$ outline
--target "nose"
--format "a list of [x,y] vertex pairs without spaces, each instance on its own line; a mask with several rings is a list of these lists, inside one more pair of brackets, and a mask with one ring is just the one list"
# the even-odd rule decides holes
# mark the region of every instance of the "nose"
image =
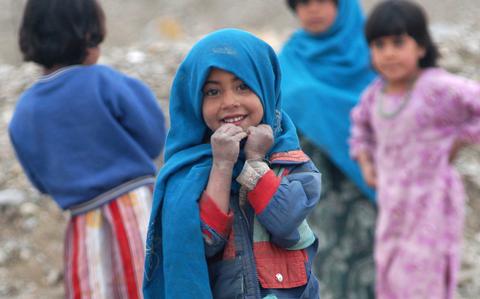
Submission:
[[383,51],[385,56],[390,57],[395,54],[395,50],[393,46],[391,45],[386,45],[384,49],[384,51]]
[[225,110],[226,109],[233,107],[238,107],[239,105],[238,97],[237,96],[234,92],[230,91],[226,91],[228,92],[225,92],[223,97],[222,106]]

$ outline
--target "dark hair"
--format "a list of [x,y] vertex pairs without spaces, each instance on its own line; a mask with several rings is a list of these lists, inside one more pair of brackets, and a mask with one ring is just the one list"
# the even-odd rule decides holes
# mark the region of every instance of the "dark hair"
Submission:
[[28,0],[24,12],[19,32],[19,45],[25,61],[32,61],[38,63],[46,68],[50,68],[56,65],[68,65],[79,64],[83,62],[87,55],[87,49],[98,46],[103,40],[106,34],[105,23],[105,16],[102,8],[96,0]]
[[[295,11],[296,7],[299,3],[306,3],[312,0],[287,0],[287,3],[291,10]],[[335,5],[338,5],[338,1],[340,0],[328,0],[335,3]]]
[[423,68],[436,66],[437,60],[439,56],[438,50],[432,39],[428,30],[427,19],[426,15],[422,7],[408,0],[387,0],[376,6],[370,14],[367,21],[365,29],[365,33],[368,44],[377,39],[385,36],[406,34],[413,38],[421,47],[425,48],[426,52],[424,57],[420,59],[419,66]]

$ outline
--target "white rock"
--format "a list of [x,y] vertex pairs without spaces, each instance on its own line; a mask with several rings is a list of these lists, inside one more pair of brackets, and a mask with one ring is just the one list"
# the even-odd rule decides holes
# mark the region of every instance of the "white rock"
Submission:
[[18,205],[24,202],[26,199],[25,193],[20,190],[16,189],[7,189],[0,191],[0,206],[5,205]]
[[131,51],[127,53],[127,61],[134,64],[138,64],[144,62],[145,60],[145,55],[143,52],[139,51]]
[[29,216],[33,215],[38,211],[38,207],[34,204],[29,202],[22,204],[20,208],[20,213],[24,216]]

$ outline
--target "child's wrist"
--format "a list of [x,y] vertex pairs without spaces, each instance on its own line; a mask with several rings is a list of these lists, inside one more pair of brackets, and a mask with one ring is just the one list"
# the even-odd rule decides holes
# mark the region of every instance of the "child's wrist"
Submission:
[[213,165],[212,166],[219,170],[230,170],[230,172],[233,168],[235,163],[230,161],[222,160],[219,161],[214,159],[213,161]]
[[246,159],[249,160],[263,160],[265,159],[265,155],[264,154],[254,153],[246,153]]

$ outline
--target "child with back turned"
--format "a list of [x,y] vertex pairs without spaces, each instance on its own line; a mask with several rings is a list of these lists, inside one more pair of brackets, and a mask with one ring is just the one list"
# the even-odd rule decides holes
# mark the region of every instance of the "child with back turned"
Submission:
[[366,25],[366,36],[370,46],[373,64],[380,76],[364,93],[361,102],[352,112],[353,126],[350,139],[351,153],[360,163],[366,181],[377,188],[379,215],[376,232],[375,257],[377,273],[376,294],[379,299],[414,298],[453,298],[458,276],[465,196],[460,177],[451,164],[451,160],[459,148],[466,144],[480,142],[480,84],[452,74],[436,66],[437,50],[429,34],[426,17],[421,7],[412,2],[403,0],[388,0],[380,4],[371,12]]
[[18,158],[31,182],[40,192],[50,195],[61,208],[71,213],[65,240],[65,277],[66,298],[142,298],[141,285],[143,277],[144,247],[148,217],[151,208],[152,190],[156,169],[153,159],[159,155],[163,147],[165,136],[164,117],[151,90],[143,83],[108,67],[95,64],[99,56],[99,46],[105,35],[105,16],[99,4],[96,0],[29,0],[26,5],[19,35],[20,47],[26,61],[32,61],[43,67],[44,74],[36,83],[23,93],[17,105],[9,127],[10,136]]
[[147,241],[147,251],[144,286],[144,293],[147,298],[315,298],[319,296],[318,283],[311,271],[312,263],[317,247],[317,241],[305,219],[318,201],[320,194],[320,175],[308,157],[301,151],[295,129],[287,115],[282,112],[280,97],[280,72],[277,58],[272,48],[254,36],[241,30],[227,29],[210,34],[195,45],[179,68],[173,84],[170,101],[171,129],[167,138],[165,164],[157,179]]

